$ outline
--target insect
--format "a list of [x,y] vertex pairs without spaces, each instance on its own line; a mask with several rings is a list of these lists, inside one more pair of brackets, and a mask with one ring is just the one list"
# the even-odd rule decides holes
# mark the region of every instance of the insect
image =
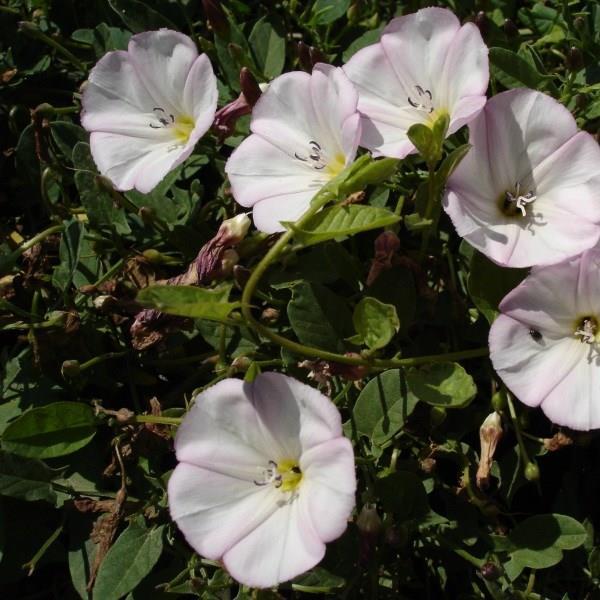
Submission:
[[529,335],[536,341],[538,341],[542,339],[542,335],[538,330],[531,328],[529,330]]

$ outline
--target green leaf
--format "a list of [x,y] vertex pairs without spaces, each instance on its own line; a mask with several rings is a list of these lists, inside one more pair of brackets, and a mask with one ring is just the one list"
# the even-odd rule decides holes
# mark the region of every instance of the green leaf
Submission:
[[292,298],[288,305],[287,311],[289,320],[295,334],[302,343],[335,352],[345,352],[345,346],[343,339],[351,335],[351,314],[343,299],[336,295],[320,284],[302,281],[292,288]]
[[416,123],[410,127],[407,133],[408,137],[420,154],[425,159],[433,154],[435,144],[432,129],[424,124]]
[[501,267],[497,265],[478,252],[474,252],[470,265],[470,270],[468,280],[468,287],[471,298],[478,309],[491,324],[498,314],[498,306],[502,299],[523,280],[529,270]]
[[510,554],[510,560],[505,566],[509,578],[514,581],[525,567],[536,569],[548,568],[557,564],[562,560],[562,551],[575,549],[582,545],[588,536],[584,526],[578,521],[568,516],[557,514],[545,514],[531,517],[523,521],[509,534],[509,538],[514,547]]
[[526,86],[535,89],[542,89],[549,77],[538,72],[536,68],[515,52],[504,48],[495,47],[489,49],[489,58],[491,66],[492,75],[505,87],[509,89]]
[[73,453],[83,447],[94,437],[96,430],[94,414],[92,408],[84,404],[75,402],[58,402],[29,410],[16,420],[9,424],[2,437],[2,447],[6,450],[22,456],[37,458],[52,458]]
[[474,398],[477,391],[475,384],[471,376],[457,363],[435,363],[417,370],[409,371],[406,376],[406,380],[409,391],[417,398],[433,406],[438,406],[446,408],[465,408]]
[[178,29],[171,21],[158,12],[138,0],[109,0],[108,4],[119,16],[125,25],[132,31],[136,33],[159,29],[164,27],[175,30]]
[[217,321],[226,321],[231,311],[239,307],[240,302],[227,302],[231,286],[223,286],[219,288],[208,289],[190,286],[154,285],[140,290],[137,296],[137,301],[145,307],[154,309],[168,314]]
[[385,25],[382,25],[375,29],[369,30],[353,41],[344,52],[342,56],[343,62],[348,62],[349,60],[355,53],[364,48],[379,41],[380,38]]
[[370,297],[365,297],[356,305],[353,315],[353,324],[359,336],[369,348],[373,350],[383,348],[388,344],[400,327],[400,324],[395,307],[390,304],[385,304],[374,298]]
[[42,462],[38,460],[19,456],[0,451],[0,494],[32,502],[42,500],[52,503],[56,503],[56,495],[50,483],[56,474]]
[[402,429],[404,423],[415,407],[418,401],[416,397],[408,392],[405,379],[401,369],[392,369],[379,374],[368,382],[360,394],[353,409],[353,418],[358,433],[373,439],[377,443],[382,443]]
[[285,63],[285,34],[281,31],[281,27],[275,26],[268,21],[266,17],[262,17],[255,24],[249,36],[248,42],[254,54],[257,66],[267,79],[271,79],[281,74]]
[[440,191],[444,188],[445,184],[456,168],[467,154],[471,147],[471,144],[465,144],[458,147],[448,154],[437,171],[436,174],[436,185]]
[[311,23],[315,25],[326,25],[332,23],[343,16],[350,6],[350,0],[316,0],[312,8]]
[[50,123],[50,131],[53,139],[65,157],[71,160],[72,149],[77,143],[82,142],[88,138],[88,135],[83,128],[68,121],[55,121]]
[[388,210],[371,206],[355,205],[342,206],[338,204],[324,209],[316,214],[305,223],[301,229],[296,228],[292,223],[283,223],[293,229],[296,240],[306,246],[317,244],[326,240],[346,237],[357,233],[391,225],[399,221],[401,217]]
[[315,567],[309,571],[295,578],[292,583],[292,588],[294,591],[312,594],[322,594],[335,593],[346,584],[343,578],[333,574],[321,567]]
[[163,541],[164,525],[149,529],[145,527],[142,518],[131,522],[129,526],[119,537],[109,550],[101,564],[94,587],[93,600],[118,600],[135,588],[150,572],[160,557],[163,547]]
[[372,159],[367,155],[363,155],[343,171],[339,176],[339,193],[342,195],[349,195],[357,191],[362,191],[369,185],[377,185],[382,183],[389,179],[396,170],[399,164],[399,160],[394,158],[388,158]]

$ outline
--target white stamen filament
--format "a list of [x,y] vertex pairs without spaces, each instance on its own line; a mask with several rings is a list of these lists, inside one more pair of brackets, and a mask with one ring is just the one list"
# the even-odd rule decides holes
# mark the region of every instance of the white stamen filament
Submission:
[[418,96],[418,100],[414,100],[411,96],[408,96],[407,100],[410,105],[418,110],[424,111],[428,113],[432,113],[435,109],[432,100],[432,94],[430,90],[422,88],[419,84],[414,86]]
[[580,341],[584,343],[591,344],[595,343],[596,339],[595,335],[596,331],[596,327],[591,319],[584,319],[582,326],[575,331],[574,335],[579,337],[582,339]]
[[507,202],[514,203],[521,212],[523,217],[527,216],[526,206],[529,204],[534,202],[538,197],[531,191],[529,191],[525,194],[520,194],[520,183],[515,184],[515,195],[508,191],[504,194]]

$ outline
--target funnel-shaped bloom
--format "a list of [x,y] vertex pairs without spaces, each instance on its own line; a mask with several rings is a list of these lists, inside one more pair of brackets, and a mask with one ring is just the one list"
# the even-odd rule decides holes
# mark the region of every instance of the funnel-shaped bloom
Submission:
[[91,152],[101,174],[109,178],[118,190],[136,189],[147,194],[173,169],[190,155],[196,143],[212,124],[216,110],[217,96],[216,80],[209,59],[203,54],[199,56],[194,42],[187,36],[171,30],[162,29],[134,35],[130,40],[127,51],[115,51],[107,53],[92,70],[82,98],[82,125],[91,133],[90,140]]
[[499,94],[490,100],[478,117],[469,125],[471,149],[448,181],[444,205],[459,235],[498,264],[513,267],[553,264],[578,254],[595,245],[600,237],[600,148],[590,134],[578,130],[574,119],[568,110],[549,96],[532,90],[518,89]]
[[493,323],[489,338],[491,360],[494,367],[509,389],[524,403],[530,406],[540,406],[549,419],[557,424],[580,430],[600,428],[600,250],[592,249],[580,256],[558,264],[534,269],[524,281],[504,298],[500,305],[501,314]]
[[354,160],[360,136],[360,116],[357,110],[357,92],[340,68],[318,64],[310,75],[304,72],[293,72],[282,75],[271,82],[254,107],[250,128],[253,133],[233,152],[226,166],[234,197],[243,207],[253,207],[253,222],[259,230],[269,233],[284,231],[283,221],[295,221],[305,212],[317,191]]
[[171,514],[190,544],[199,554],[214,560],[222,560],[229,573],[238,581],[253,587],[270,587],[292,578],[316,565],[325,555],[325,543],[342,535],[354,505],[355,479],[353,452],[350,442],[342,436],[340,414],[329,399],[313,388],[281,374],[267,373],[258,376],[252,384],[229,378],[201,393],[179,429],[175,442],[178,464],[170,479],[168,489]]
[[416,13],[393,19],[384,30],[380,41],[357,52],[344,66],[344,70],[359,91],[359,110],[364,116],[362,121],[363,129],[361,144],[371,150],[374,155],[402,158],[415,150],[407,135],[408,128],[417,123],[432,124],[443,112],[450,116],[449,135],[473,119],[486,103],[485,94],[489,78],[488,51],[476,26],[470,22],[462,26],[456,16],[449,10],[435,7],[422,9]]

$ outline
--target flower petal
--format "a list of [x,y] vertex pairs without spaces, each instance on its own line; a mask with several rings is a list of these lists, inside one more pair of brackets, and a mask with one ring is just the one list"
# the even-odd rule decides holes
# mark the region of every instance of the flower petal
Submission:
[[293,222],[298,220],[306,211],[309,207],[311,201],[317,190],[288,194],[283,194],[265,199],[254,205],[253,210],[253,220],[254,224],[258,230],[270,234],[286,231],[281,222]]
[[336,539],[345,531],[348,519],[355,505],[356,478],[352,445],[346,438],[337,438],[315,446],[303,454],[300,466],[303,474],[301,501],[305,504],[305,508],[320,539],[326,542]]
[[548,418],[555,423],[577,430],[586,430],[600,428],[600,359],[591,346],[585,359],[578,361],[563,379],[554,387],[543,401],[541,407]]
[[171,475],[168,485],[168,493],[170,512],[172,517],[192,547],[203,556],[216,560],[250,532],[267,520],[278,510],[277,501],[281,494],[272,486],[258,486],[250,482],[186,463],[181,461]]
[[198,55],[196,46],[189,37],[181,33],[166,29],[135,34],[129,41],[128,52],[137,69],[139,75],[155,102],[153,106],[161,107],[168,113],[184,113],[184,108],[182,94],[191,68]]
[[268,519],[228,551],[223,557],[223,561],[230,574],[237,580],[249,586],[259,588],[271,587],[288,580],[308,570],[320,562],[325,553],[325,545],[318,537],[313,528],[309,517],[305,512],[302,503],[296,500],[284,504]]
[[502,313],[494,322],[489,333],[490,357],[494,368],[507,386],[517,397],[520,401],[529,406],[538,406],[585,355],[586,345],[574,338],[552,338],[544,335],[539,341],[531,337],[528,326]]
[[177,162],[181,162],[191,153],[191,149],[171,150],[172,142],[152,143],[145,139],[121,134],[98,131],[93,131],[90,137],[90,148],[95,162],[100,172],[112,181],[117,190],[128,190],[134,187],[143,193],[148,193],[161,181]]
[[197,396],[194,404],[177,432],[174,444],[178,461],[189,463],[223,473],[243,477],[250,482],[258,478],[260,468],[266,468],[269,461],[282,454],[281,449],[261,422],[260,409],[254,403],[252,385],[236,379],[226,379],[207,389]]
[[[262,200],[276,196],[296,194],[300,192],[310,192],[311,197],[328,181],[324,175],[291,156],[257,134],[252,134],[247,138],[234,150],[226,164],[226,169],[236,201],[244,207],[251,207]],[[281,207],[285,213],[287,206],[283,201]],[[283,220],[296,220],[293,218],[286,218],[284,213]],[[278,224],[276,230],[282,230]]]
[[187,76],[183,90],[182,107],[185,114],[193,117],[195,121],[194,134],[199,139],[212,125],[216,112],[218,96],[217,83],[210,61],[205,53],[196,58]]
[[261,419],[265,426],[272,432],[281,448],[285,448],[288,455],[281,458],[297,456],[311,448],[342,435],[341,420],[339,412],[329,398],[314,388],[295,379],[278,373],[271,372],[262,374],[254,381],[254,401],[260,408]]

